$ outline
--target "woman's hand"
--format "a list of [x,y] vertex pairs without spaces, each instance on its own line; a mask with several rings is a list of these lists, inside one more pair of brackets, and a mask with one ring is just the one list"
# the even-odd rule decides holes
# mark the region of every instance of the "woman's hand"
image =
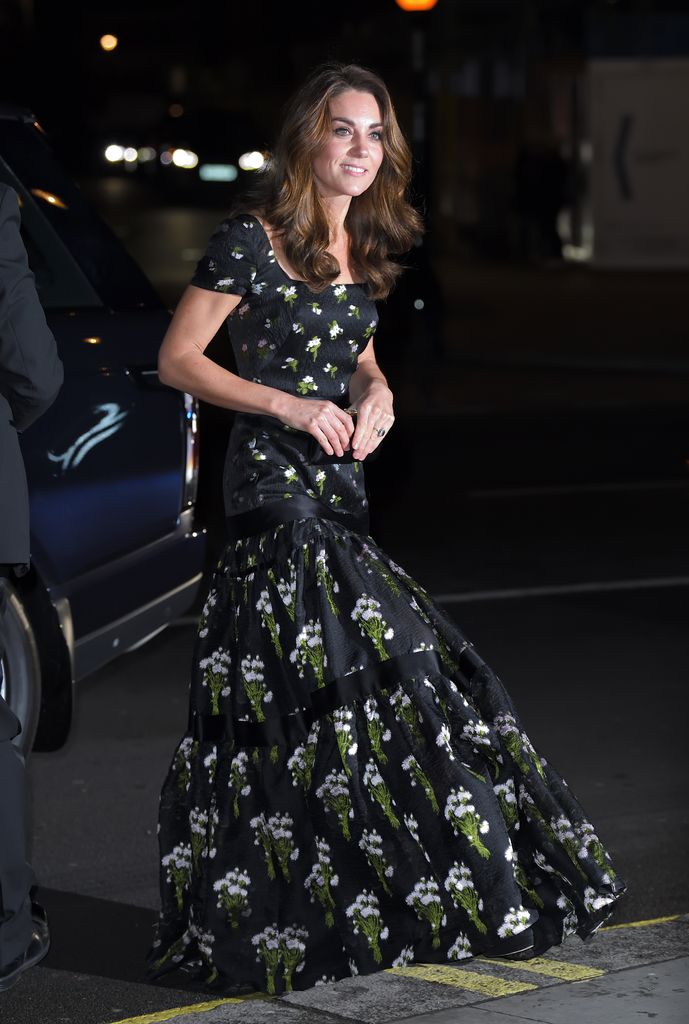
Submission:
[[357,461],[361,461],[377,448],[394,423],[393,402],[393,393],[382,380],[373,380],[356,402],[357,414],[356,429],[352,440],[353,456]]
[[293,396],[284,396],[290,400],[278,415],[280,420],[287,425],[310,434],[315,438],[327,454],[341,457],[350,446],[350,439],[354,431],[354,424],[351,416],[332,402],[327,400],[297,398]]

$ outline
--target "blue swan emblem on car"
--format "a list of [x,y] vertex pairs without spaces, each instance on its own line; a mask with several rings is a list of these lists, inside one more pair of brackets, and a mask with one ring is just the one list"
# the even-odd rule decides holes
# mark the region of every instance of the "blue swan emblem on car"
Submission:
[[116,403],[105,403],[94,407],[94,412],[102,414],[101,419],[92,427],[81,435],[61,454],[48,451],[49,460],[60,465],[63,472],[78,466],[92,449],[114,434],[120,429],[128,413]]

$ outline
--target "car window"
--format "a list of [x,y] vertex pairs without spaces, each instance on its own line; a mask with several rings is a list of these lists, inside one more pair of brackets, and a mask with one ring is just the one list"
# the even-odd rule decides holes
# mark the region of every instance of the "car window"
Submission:
[[[28,196],[25,206],[26,213],[33,209],[38,216],[27,219],[27,232],[35,249],[32,257],[44,260],[43,271],[55,274],[56,270],[50,259],[54,254],[49,241],[54,245],[61,243],[103,305],[114,310],[127,310],[141,308],[161,308],[161,302],[147,278],[113,233],[89,206],[79,189],[59,164],[41,131],[34,123],[0,116],[0,159],[5,173],[15,178],[10,183],[24,196]],[[41,225],[52,230],[45,232]]]
[[0,181],[14,188],[19,197],[21,209],[21,235],[26,248],[30,267],[34,274],[36,286],[42,305],[46,311],[97,307],[102,305],[98,295],[55,232],[47,222],[37,206],[37,202],[0,158]]

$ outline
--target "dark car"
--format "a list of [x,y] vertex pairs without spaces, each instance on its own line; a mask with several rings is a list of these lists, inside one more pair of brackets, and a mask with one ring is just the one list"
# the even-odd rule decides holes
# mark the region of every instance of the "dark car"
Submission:
[[196,401],[159,383],[156,356],[170,317],[144,275],[60,167],[32,114],[13,107],[0,106],[0,179],[17,190],[22,208],[22,231],[36,285],[65,368],[65,384],[55,404],[21,438],[30,490],[32,525],[32,567],[28,574],[14,581],[9,596],[4,695],[23,721],[23,744],[28,750],[34,736],[39,749],[55,749],[66,740],[71,717],[73,684],[123,652],[142,644],[191,606],[201,580],[206,538],[194,522],[198,459]]

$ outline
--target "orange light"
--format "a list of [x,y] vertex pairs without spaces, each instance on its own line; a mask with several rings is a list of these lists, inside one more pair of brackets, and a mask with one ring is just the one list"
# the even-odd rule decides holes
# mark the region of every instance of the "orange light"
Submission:
[[424,11],[432,9],[437,4],[437,0],[396,0],[397,5],[402,9],[406,11]]
[[59,196],[39,188],[34,188],[30,190],[32,194],[50,205],[59,209],[68,209],[67,205]]

